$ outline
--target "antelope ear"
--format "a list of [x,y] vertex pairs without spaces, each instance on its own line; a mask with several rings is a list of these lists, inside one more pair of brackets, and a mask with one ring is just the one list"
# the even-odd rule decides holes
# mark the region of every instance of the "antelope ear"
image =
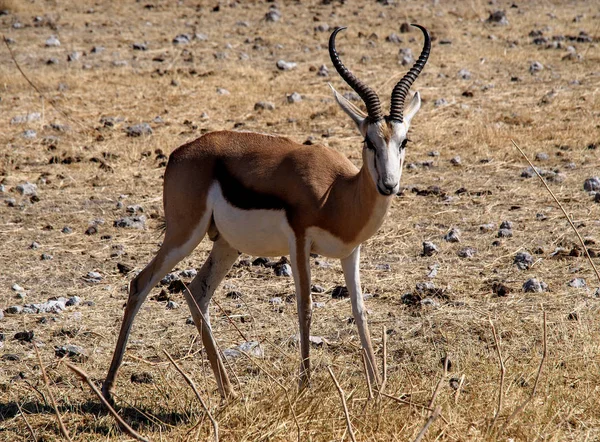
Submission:
[[365,136],[366,133],[365,128],[365,122],[368,115],[336,91],[334,87],[330,83],[329,85],[334,94],[335,99],[344,112],[354,121],[362,135]]
[[411,121],[415,114],[417,113],[421,106],[421,100],[419,92],[417,90],[413,96],[413,97],[405,112],[406,114],[404,118],[404,121],[405,119],[407,126]]

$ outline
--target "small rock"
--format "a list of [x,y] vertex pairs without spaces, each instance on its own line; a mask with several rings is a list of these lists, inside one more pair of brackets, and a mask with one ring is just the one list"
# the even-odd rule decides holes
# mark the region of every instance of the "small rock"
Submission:
[[420,302],[421,305],[424,306],[428,306],[434,308],[436,308],[440,306],[440,303],[436,300],[432,298],[423,298]]
[[98,282],[103,279],[102,275],[98,272],[92,271],[87,273],[85,279],[91,282]]
[[546,161],[549,159],[549,155],[546,153],[542,152],[538,152],[535,157],[536,160],[539,161]]
[[61,230],[62,233],[65,234],[71,234],[73,232],[72,228],[68,226],[64,226]]
[[177,35],[172,41],[174,44],[186,44],[190,43],[191,39],[189,35],[187,34],[181,34]]
[[196,276],[198,272],[197,271],[196,269],[186,269],[179,272],[179,276],[183,278],[192,278]]
[[16,283],[11,286],[11,289],[16,292],[22,292],[26,290],[21,286],[18,284]]
[[153,131],[151,127],[148,123],[142,123],[131,126],[129,126],[125,129],[127,136],[132,137],[139,137],[145,135],[150,135],[154,132]]
[[395,33],[391,33],[390,35],[386,37],[386,41],[392,43],[402,43],[403,41],[403,39]]
[[325,338],[318,336],[309,336],[309,342],[314,346],[312,347],[318,348],[322,347],[327,344],[328,344],[328,342]]
[[513,229],[513,225],[512,221],[511,221],[506,220],[502,222],[499,227],[501,229],[507,229],[511,230]]
[[154,383],[154,379],[151,373],[145,372],[141,372],[143,373],[133,373],[131,376],[130,380],[132,383],[145,384],[150,384]]
[[237,291],[231,291],[226,294],[226,298],[233,299],[239,299],[243,298],[243,294],[241,292]]
[[42,253],[40,257],[41,260],[52,260],[53,258],[53,256],[46,253]]
[[278,9],[272,8],[265,14],[265,20],[268,22],[275,22],[279,21],[282,17],[281,13]]
[[435,285],[433,282],[429,281],[424,281],[426,282],[420,282],[416,283],[415,288],[418,293],[424,293],[429,292],[435,290]]
[[495,228],[495,224],[493,223],[486,223],[488,224],[483,224],[479,226],[479,230],[482,232],[490,232],[494,230]]
[[486,20],[487,23],[490,23],[498,25],[508,25],[509,23],[507,19],[505,11],[499,10],[492,12],[488,18]]
[[437,246],[432,242],[428,241],[424,241],[422,244],[423,247],[422,256],[431,256],[438,252],[439,250]]
[[592,192],[592,191],[596,191],[596,192],[600,191],[600,178],[598,177],[592,177],[587,179],[586,179],[583,186],[585,191]]
[[391,266],[389,264],[385,263],[381,264],[377,264],[375,267],[376,270],[390,271],[391,270]]
[[35,130],[31,129],[27,129],[22,133],[22,137],[27,139],[31,139],[36,138],[37,134],[37,133]]
[[68,54],[67,59],[68,62],[71,62],[79,60],[81,56],[81,53],[77,51],[75,51]]
[[125,217],[117,219],[113,222],[114,227],[128,228],[143,229],[145,228],[145,223],[147,219],[144,215],[141,216]]
[[534,262],[533,256],[526,252],[520,252],[516,254],[516,255],[513,262],[520,270],[525,270],[530,269]]
[[498,238],[509,238],[513,236],[513,231],[510,229],[506,229],[499,229],[498,234],[497,233]]
[[293,62],[289,62],[282,60],[278,60],[276,63],[277,68],[281,70],[286,71],[294,69],[297,67],[297,63]]
[[459,70],[458,74],[457,74],[460,79],[466,80],[470,80],[471,78],[471,73],[466,69],[463,69]]
[[400,26],[399,31],[400,29],[400,33],[408,33],[411,31],[411,27],[409,23],[405,22],[403,22]]
[[455,228],[451,228],[444,236],[443,238],[445,241],[453,243],[460,242],[460,232],[459,230]]
[[16,116],[11,119],[10,124],[20,124],[30,122],[39,121],[41,118],[41,113],[35,112],[28,114],[24,116]]
[[96,226],[90,226],[85,232],[86,235],[92,235],[98,233],[98,230]]
[[428,269],[429,271],[427,275],[428,278],[432,279],[436,277],[438,272],[439,266],[438,264],[435,264],[428,267]]
[[23,307],[21,306],[15,305],[17,306],[12,306],[8,307],[5,311],[6,314],[19,314],[23,312]]
[[287,102],[291,104],[293,103],[297,103],[302,101],[302,97],[299,93],[295,92],[293,92],[293,93],[286,96]]
[[439,98],[434,101],[434,107],[438,107],[443,106],[448,104],[447,100],[444,98]]
[[60,46],[60,42],[58,38],[56,36],[52,35],[45,41],[45,46],[48,47],[56,47]]
[[510,288],[503,284],[499,282],[493,282],[492,286],[492,290],[495,295],[499,297],[503,297],[507,296],[510,292]]
[[128,62],[125,60],[114,60],[112,63],[113,66],[118,67],[124,67],[128,65]]
[[578,288],[586,288],[587,286],[586,282],[584,278],[575,278],[571,280],[568,285],[571,287]]
[[22,195],[25,196],[29,196],[36,195],[37,191],[37,186],[34,184],[27,182],[26,183],[18,184],[16,187],[17,192]]
[[450,161],[452,165],[457,166],[461,165],[461,157],[459,156],[454,156]]
[[329,32],[330,28],[330,26],[326,23],[322,23],[318,25],[313,29],[317,32]]
[[337,286],[333,289],[332,294],[332,298],[335,299],[342,299],[347,298],[349,297],[349,293],[347,287],[343,286]]
[[274,297],[270,299],[269,300],[269,304],[274,305],[279,305],[283,303],[283,301],[281,297]]
[[76,306],[80,304],[81,302],[81,298],[78,296],[72,296],[66,301],[65,305],[68,306]]
[[193,38],[196,40],[201,41],[208,41],[208,35],[207,35],[203,33],[195,33]]
[[597,192],[594,197],[594,202],[596,203],[600,203],[600,192]]
[[132,50],[146,51],[148,47],[147,48],[147,43],[143,42],[145,43],[133,43],[132,48],[134,49]]
[[275,110],[275,105],[271,102],[267,102],[261,101],[256,103],[255,102],[254,109],[255,111],[260,110],[267,110],[271,111]]
[[139,213],[143,213],[144,211],[143,207],[139,205],[130,205],[126,207],[126,212],[132,214]]
[[30,342],[33,340],[34,336],[34,332],[32,331],[22,331],[24,332],[19,332],[14,335],[13,339],[18,341],[21,342]]
[[216,89],[216,93],[219,95],[230,95],[230,93],[227,89],[218,87],[220,88],[218,88]]
[[311,292],[314,293],[323,293],[325,292],[325,288],[319,285],[312,285],[311,288]]
[[173,301],[168,301],[166,305],[166,309],[172,310],[177,309],[179,308],[179,304]]
[[457,252],[457,255],[461,258],[471,258],[475,256],[476,252],[476,250],[474,248],[470,247],[465,247]]
[[3,361],[17,362],[20,361],[20,357],[18,355],[14,354],[4,354],[0,359]]
[[90,52],[96,54],[103,52],[106,49],[102,46],[93,46]]
[[530,278],[523,284],[523,288],[524,292],[535,293],[540,293],[546,291],[548,287],[547,284],[542,281],[539,281],[535,278]]
[[329,75],[329,70],[326,65],[325,66],[324,64],[320,66],[318,70],[317,75],[323,77],[328,77]]
[[399,62],[402,66],[411,65],[414,63],[414,57],[411,49],[409,48],[401,48],[399,51]]
[[533,61],[530,65],[529,70],[531,74],[534,74],[544,69],[544,67],[541,63],[537,61]]
[[275,275],[278,276],[288,277],[292,276],[292,269],[290,265],[286,263],[280,263],[282,264],[277,264],[274,268]]
[[81,362],[85,361],[88,357],[87,355],[87,351],[82,347],[75,345],[68,344],[63,346],[55,346],[55,357],[68,357],[74,360],[77,360]]
[[421,300],[421,296],[410,293],[405,293],[407,294],[402,295],[401,299],[402,303],[409,306],[413,306],[420,305]]

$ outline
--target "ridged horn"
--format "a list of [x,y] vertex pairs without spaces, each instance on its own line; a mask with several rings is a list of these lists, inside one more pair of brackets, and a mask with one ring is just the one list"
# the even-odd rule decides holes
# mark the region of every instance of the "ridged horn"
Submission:
[[330,36],[329,43],[329,52],[331,60],[338,73],[344,80],[361,98],[365,104],[369,116],[372,120],[377,121],[383,118],[379,96],[375,93],[376,92],[361,81],[346,68],[340,59],[335,46],[335,39],[338,32],[347,28],[345,27],[337,27]]
[[401,122],[403,121],[403,112],[405,99],[410,88],[421,72],[427,61],[430,54],[431,46],[431,41],[429,33],[423,26],[416,24],[411,24],[411,26],[417,27],[423,32],[425,39],[422,51],[418,59],[409,71],[395,86],[392,93],[389,120]]

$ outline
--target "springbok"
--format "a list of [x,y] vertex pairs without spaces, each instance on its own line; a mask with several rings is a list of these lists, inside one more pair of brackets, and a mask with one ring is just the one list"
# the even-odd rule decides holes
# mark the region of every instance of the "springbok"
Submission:
[[170,156],[164,177],[163,199],[166,228],[164,240],[156,256],[129,284],[129,296],[111,365],[103,386],[104,397],[110,399],[134,318],[151,289],[178,263],[192,252],[207,234],[214,244],[208,258],[184,294],[207,353],[220,393],[224,398],[234,394],[210,326],[209,303],[213,293],[241,252],[256,256],[273,256],[290,255],[296,293],[301,348],[300,389],[308,385],[310,373],[309,354],[309,332],[312,314],[311,281],[309,256],[311,252],[340,259],[361,343],[367,355],[370,379],[380,381],[369,332],[359,277],[360,245],[378,230],[399,187],[410,122],[421,106],[420,94],[416,91],[404,115],[403,109],[407,93],[427,62],[431,47],[428,31],[420,25],[413,25],[424,33],[424,46],[418,60],[392,90],[390,115],[384,117],[378,95],[349,71],[342,63],[335,47],[336,36],[342,28],[336,28],[329,38],[329,53],[336,70],[345,81],[363,100],[367,110],[366,114],[332,88],[336,101],[355,123],[364,139],[362,152],[363,164],[360,170],[342,154],[327,147],[299,144],[283,137],[246,132],[222,131],[209,133],[176,149]]

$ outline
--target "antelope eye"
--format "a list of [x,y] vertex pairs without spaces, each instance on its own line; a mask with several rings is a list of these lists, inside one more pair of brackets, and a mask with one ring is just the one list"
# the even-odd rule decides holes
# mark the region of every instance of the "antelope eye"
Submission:
[[369,139],[365,139],[365,145],[367,149],[375,151],[375,147],[374,145]]

